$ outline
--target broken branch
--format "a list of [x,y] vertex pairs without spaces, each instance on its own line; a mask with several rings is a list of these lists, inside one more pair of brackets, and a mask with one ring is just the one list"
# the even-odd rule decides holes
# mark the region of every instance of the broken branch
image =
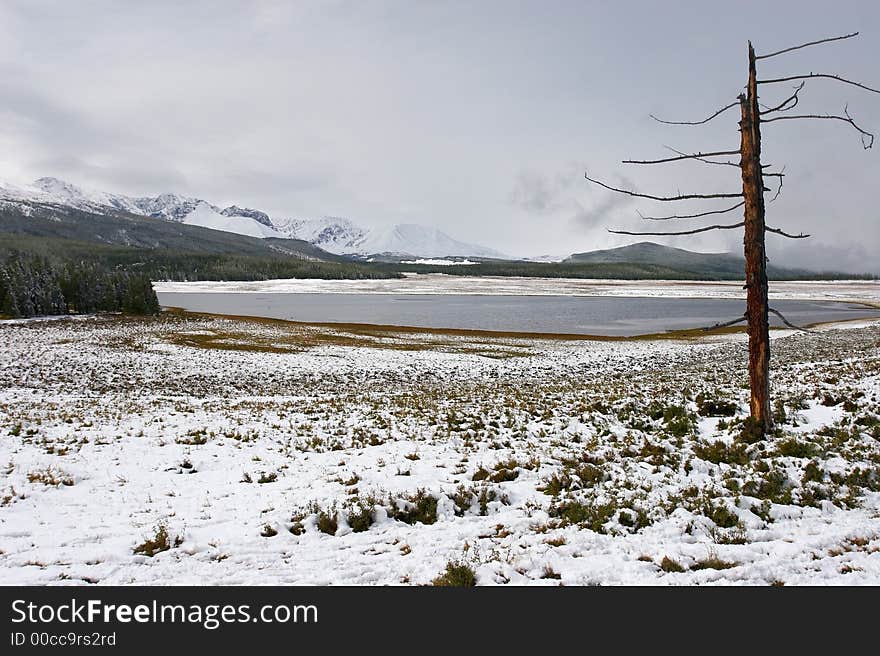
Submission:
[[779,185],[774,196],[770,199],[769,203],[775,202],[779,197],[783,189],[784,181],[784,173],[785,167],[783,167],[783,171],[779,173],[761,173],[762,177],[765,176],[774,177],[778,177],[779,181]]

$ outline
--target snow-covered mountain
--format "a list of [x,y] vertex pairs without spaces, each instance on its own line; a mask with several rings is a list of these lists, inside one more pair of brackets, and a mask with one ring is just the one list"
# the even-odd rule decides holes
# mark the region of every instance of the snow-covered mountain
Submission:
[[326,251],[336,254],[358,254],[362,252],[358,249],[367,237],[367,231],[345,218],[331,217],[325,217],[316,219],[282,219],[276,218],[272,220],[273,226],[288,237],[305,240]]
[[[69,206],[88,211],[100,211],[107,208],[172,221],[182,222],[203,200],[167,193],[154,197],[131,197],[87,189],[53,177],[42,177],[33,182],[31,187],[39,192],[33,199],[37,201]],[[219,208],[210,206],[219,213]]]
[[216,208],[205,202],[199,202],[191,213],[185,216],[183,223],[193,225],[260,238],[272,237],[281,238],[285,236],[273,228],[265,225],[261,222],[249,217],[238,215],[228,215],[222,212],[217,212]]
[[30,204],[37,203],[70,207],[104,215],[110,210],[188,224],[255,237],[285,237],[274,229],[267,214],[254,210],[232,206],[222,209],[203,200],[169,193],[161,194],[155,197],[132,197],[86,189],[56,178],[44,177],[37,180],[27,187],[0,183],[0,204],[11,204],[26,207]]
[[[179,222],[184,222],[187,216],[195,210],[201,204],[206,202],[193,198],[184,197],[174,194],[166,193],[155,197],[148,197],[131,199],[138,211],[133,212],[156,218]],[[214,211],[219,213],[218,207],[208,204]]]
[[345,218],[326,217],[312,220],[272,220],[275,227],[289,237],[305,240],[331,253],[366,256],[377,255],[423,258],[463,257],[505,258],[504,255],[493,249],[456,240],[436,228],[415,224],[399,224],[379,229],[364,228]]
[[91,210],[97,207],[110,207],[118,210],[130,212],[139,212],[135,200],[124,196],[96,191],[86,190],[65,181],[50,177],[42,177],[32,183],[32,187],[42,193],[47,201],[74,207],[78,209]]
[[105,211],[109,209],[128,211],[135,209],[129,199],[99,192],[86,192],[72,184],[53,178],[40,178],[30,185],[22,186],[4,182],[0,182],[0,204],[7,206],[17,206],[25,209],[32,204],[56,205],[70,207],[87,211]]
[[414,224],[399,224],[379,229],[361,227],[346,218],[332,217],[309,219],[273,218],[261,210],[231,205],[223,209],[204,200],[167,193],[152,197],[134,197],[86,189],[56,178],[44,177],[35,181],[29,186],[16,186],[0,182],[0,205],[16,205],[26,213],[32,204],[64,206],[101,214],[121,212],[188,224],[250,236],[301,239],[333,254],[368,256],[379,255],[407,258],[479,257],[488,258],[505,258],[503,254],[493,249],[456,240],[436,228]]
[[492,249],[456,240],[435,228],[416,224],[398,224],[390,227],[369,232],[358,248],[358,252],[365,255],[378,254],[426,258],[441,257],[470,257],[505,258],[502,254]]
[[262,211],[250,208],[243,208],[233,205],[223,209],[220,213],[228,217],[233,217],[237,216],[250,218],[267,227],[274,229],[273,224],[269,217],[269,215]]

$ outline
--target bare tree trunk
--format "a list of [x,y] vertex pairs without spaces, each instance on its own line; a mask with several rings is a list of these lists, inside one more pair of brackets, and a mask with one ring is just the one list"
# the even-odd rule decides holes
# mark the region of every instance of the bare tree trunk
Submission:
[[[748,43],[749,69],[747,92],[740,95],[737,102],[727,104],[702,120],[680,121],[664,120],[651,115],[654,120],[664,124],[697,126],[706,124],[739,104],[741,111],[741,145],[738,151],[714,149],[710,151],[687,153],[671,149],[678,156],[655,159],[626,159],[622,163],[638,165],[654,165],[691,160],[713,165],[730,166],[741,168],[742,191],[734,193],[694,193],[671,195],[649,194],[610,185],[585,174],[586,180],[613,192],[654,201],[665,202],[733,198],[742,199],[731,207],[714,208],[698,212],[678,212],[657,216],[640,216],[644,220],[659,221],[702,218],[729,213],[744,207],[743,222],[709,225],[678,231],[644,231],[608,230],[614,234],[672,236],[697,234],[711,231],[744,228],[744,244],[747,310],[741,317],[708,328],[734,325],[743,320],[747,320],[749,341],[750,409],[750,432],[756,437],[763,437],[773,428],[769,384],[770,354],[768,312],[778,316],[789,328],[800,329],[776,310],[768,307],[768,286],[766,264],[765,236],[767,232],[793,239],[810,237],[804,234],[793,234],[765,224],[764,177],[778,177],[779,185],[775,198],[782,190],[784,171],[764,171],[761,162],[761,123],[795,120],[829,120],[849,124],[859,135],[864,149],[871,149],[876,136],[859,126],[844,106],[843,114],[785,114],[798,105],[800,92],[808,80],[819,79],[833,80],[871,93],[880,94],[880,90],[834,74],[812,73],[757,80],[756,61],[778,56],[805,48],[858,37],[858,32],[817,40],[756,56],[752,44]],[[777,104],[760,112],[758,102],[758,86],[790,82],[799,81],[792,94]],[[738,153],[742,156],[739,163],[713,159]]]
[[750,404],[751,416],[763,434],[772,429],[772,416],[769,401],[769,374],[770,358],[768,312],[768,284],[766,270],[764,186],[760,156],[761,152],[760,126],[754,49],[749,42],[749,80],[746,95],[740,96],[741,114],[741,168],[745,203],[744,222],[744,252],[746,263],[747,312],[749,343],[749,364],[751,395]]

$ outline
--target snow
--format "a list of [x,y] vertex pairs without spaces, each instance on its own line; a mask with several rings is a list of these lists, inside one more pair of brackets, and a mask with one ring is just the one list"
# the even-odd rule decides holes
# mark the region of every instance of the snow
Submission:
[[490,248],[455,240],[436,228],[415,224],[398,224],[383,228],[367,228],[359,226],[346,218],[324,217],[310,220],[273,219],[273,222],[280,231],[293,238],[306,240],[327,251],[336,254],[361,255],[389,255],[425,259],[449,257],[472,257],[505,258],[503,254]]
[[52,198],[57,203],[85,209],[104,206],[127,212],[141,213],[139,209],[133,200],[124,196],[86,189],[52,177],[45,177],[35,180],[32,187],[43,192]]
[[331,217],[322,218],[305,220],[297,219],[274,218],[272,220],[277,229],[288,237],[307,241],[330,253],[339,254],[356,253],[359,245],[365,239],[366,231],[345,218]]
[[274,227],[268,215],[262,211],[251,208],[244,208],[233,205],[223,209],[220,213],[226,216],[238,216],[247,217],[253,219],[259,223],[270,228],[274,228]]
[[476,265],[480,263],[478,262],[471,261],[467,259],[461,260],[439,259],[419,259],[417,260],[402,261],[403,264],[443,266],[462,265]]
[[264,225],[253,218],[241,216],[227,216],[219,213],[211,206],[204,202],[200,202],[193,211],[186,215],[182,223],[189,225],[194,225],[232,233],[261,238],[274,237],[282,238],[284,235],[273,229]]
[[[693,432],[676,438],[645,410],[653,400],[695,412],[698,391],[736,400],[742,418],[746,405],[743,334],[693,340],[563,341],[348,332],[257,321],[166,315],[156,319],[92,318],[0,324],[4,355],[0,365],[0,569],[5,584],[427,584],[453,559],[471,564],[481,585],[688,584],[879,584],[880,580],[880,492],[869,485],[832,482],[879,469],[880,443],[872,423],[880,413],[880,323],[804,335],[780,332],[773,340],[773,395],[788,405],[781,436],[750,447],[747,464],[715,463],[698,455],[698,446],[718,440],[734,445],[737,430],[721,428],[719,418],[700,417]],[[437,522],[409,524],[390,516],[386,496],[399,501],[422,490],[437,500]],[[765,476],[759,463],[786,474],[793,498],[763,502],[742,487]],[[614,511],[597,524],[563,521],[558,515],[563,500],[595,508],[614,502]],[[132,553],[161,523],[183,543],[151,557]],[[369,530],[354,532],[351,513],[372,494],[377,500]],[[819,451],[807,459],[775,453],[791,437],[813,442]],[[708,517],[702,500],[724,506],[741,526],[723,527]],[[484,505],[456,506],[460,486],[496,495]],[[335,535],[318,530],[318,511],[338,515]],[[545,491],[548,481],[563,475],[572,477],[557,498]],[[822,483],[805,483],[808,464],[817,465]],[[621,518],[644,512],[645,526],[629,527]],[[476,480],[481,469],[510,474],[496,480]],[[686,570],[668,573],[659,566],[667,556]],[[812,502],[801,499],[808,488],[827,495]],[[725,570],[705,566],[712,558],[731,566]],[[266,525],[278,534],[263,538]]]
[[110,206],[114,199],[107,195],[102,195],[97,192],[88,194],[78,187],[53,178],[41,178],[30,185],[22,186],[0,181],[0,202],[17,205],[22,204],[26,207],[30,203],[65,205],[89,211],[93,211]]
[[554,255],[547,254],[538,256],[530,257],[525,257],[521,259],[532,262],[547,263],[556,263],[561,262],[569,258],[571,254],[559,255]]
[[170,221],[181,222],[222,231],[262,238],[271,237],[282,238],[286,236],[259,220],[263,213],[233,206],[222,211],[217,207],[204,201],[168,193],[153,197],[136,198],[86,189],[55,178],[45,177],[37,180],[29,187],[22,187],[0,182],[0,202],[28,203],[33,202],[63,205],[92,212],[105,213],[108,209]]
[[[287,279],[246,282],[155,282],[156,292],[327,293],[438,294],[588,296],[690,298],[745,299],[745,293],[740,282],[635,281],[545,278],[453,276],[442,274],[423,274],[407,273],[400,279],[351,280]],[[880,306],[880,281],[859,281],[770,281],[769,295],[771,299],[790,300],[828,300],[865,303]]]
[[[165,193],[153,198],[149,197],[133,199],[138,210],[134,213],[169,221],[180,222],[200,204],[205,202],[197,199],[185,197],[169,193]],[[215,211],[219,211],[218,207],[208,204]]]
[[123,212],[171,221],[182,221],[202,200],[167,193],[154,197],[132,197],[89,189],[53,177],[45,177],[36,180],[30,186],[21,186],[0,182],[0,202],[17,205],[26,212],[30,203],[60,205],[105,215],[108,211]]
[[407,256],[419,258],[452,257],[471,257],[502,258],[506,257],[493,249],[457,241],[436,228],[415,224],[399,224],[369,232],[363,242],[358,245],[358,254],[386,254]]

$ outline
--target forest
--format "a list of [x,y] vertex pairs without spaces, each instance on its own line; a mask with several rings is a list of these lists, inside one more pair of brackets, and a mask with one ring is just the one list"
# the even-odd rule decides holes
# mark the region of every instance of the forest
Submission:
[[112,271],[93,263],[55,261],[45,256],[17,251],[0,251],[0,315],[11,318],[101,312],[121,312],[126,314],[145,315],[158,313],[159,305],[149,277],[145,273],[124,270]]
[[246,281],[289,278],[356,279],[402,277],[395,267],[345,261],[324,261],[290,254],[286,252],[208,252],[187,248],[146,247],[104,243],[15,233],[0,233],[0,261],[4,252],[17,251],[37,254],[54,260],[91,262],[105,269],[135,271],[146,274],[152,280],[196,281],[201,280],[227,280]]

